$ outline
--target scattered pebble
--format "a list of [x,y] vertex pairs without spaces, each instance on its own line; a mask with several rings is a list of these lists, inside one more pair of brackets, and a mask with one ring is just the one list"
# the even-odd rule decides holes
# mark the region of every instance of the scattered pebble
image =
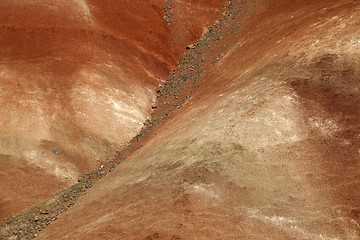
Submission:
[[61,155],[63,153],[59,150],[55,150],[53,151],[55,155]]

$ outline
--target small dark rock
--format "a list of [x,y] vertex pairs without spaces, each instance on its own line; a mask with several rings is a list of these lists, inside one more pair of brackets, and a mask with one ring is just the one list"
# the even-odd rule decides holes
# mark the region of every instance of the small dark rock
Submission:
[[63,153],[59,150],[55,150],[53,151],[55,155],[61,155]]

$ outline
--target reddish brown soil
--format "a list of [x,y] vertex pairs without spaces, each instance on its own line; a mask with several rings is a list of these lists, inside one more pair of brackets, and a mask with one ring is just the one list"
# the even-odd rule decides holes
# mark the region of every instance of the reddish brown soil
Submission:
[[0,181],[2,184],[1,188],[2,194],[7,196],[2,196],[0,204],[0,212],[1,216],[11,216],[16,212],[24,208],[24,206],[33,206],[38,204],[39,199],[45,199],[49,197],[53,189],[60,189],[65,187],[66,183],[60,183],[54,176],[46,174],[39,168],[31,166],[27,162],[17,159],[2,157]]
[[[226,11],[227,21],[220,21],[193,49],[189,50],[170,83],[157,90],[160,94],[153,118],[161,120],[148,122],[149,130],[138,135],[125,152],[127,159],[97,182],[68,210],[38,235],[39,239],[317,239],[360,239],[360,167],[360,130],[359,126],[360,74],[360,3],[354,0],[334,1],[276,1],[264,0],[243,2],[241,11]],[[177,6],[186,12],[188,4],[182,1],[166,1],[168,12],[165,18],[170,37],[180,39],[182,29],[171,30],[176,24],[175,12],[168,10]],[[195,80],[199,74],[198,88],[185,104],[179,100],[190,97],[187,92],[178,94],[177,89],[183,77]],[[176,109],[180,109],[165,119],[162,111]],[[203,65],[190,59],[195,56],[205,57]],[[42,148],[55,149],[51,142],[42,142]],[[169,46],[187,46],[181,41]],[[208,49],[206,54],[197,51],[204,48]],[[190,15],[187,21],[198,20]],[[194,64],[192,71],[189,65]]]
[[[53,192],[75,183],[81,174],[100,165],[138,133],[146,119],[150,117],[151,107],[155,100],[155,91],[159,84],[164,82],[170,72],[181,58],[186,46],[201,37],[204,27],[212,24],[221,12],[222,1],[198,2],[185,2],[175,7],[182,11],[181,18],[173,15],[174,25],[168,26],[163,16],[164,1],[122,1],[121,4],[113,1],[94,0],[52,1],[1,1],[0,6],[0,86],[1,90],[0,103],[0,159],[1,163],[0,174],[0,218],[1,222],[45,199]],[[171,32],[183,32],[183,38],[175,38]],[[61,155],[54,155],[55,150],[61,151]]]
[[360,3],[356,1],[269,1],[256,1],[256,6],[248,5],[244,11],[252,9],[249,21],[242,23],[239,31],[224,35],[211,50],[216,57],[213,68],[208,67],[199,82],[199,87],[188,101],[165,122],[152,129],[142,147],[131,155],[112,172],[100,180],[65,214],[39,234],[39,239],[258,239],[360,239],[360,200],[359,189],[360,131],[359,127],[360,33]]

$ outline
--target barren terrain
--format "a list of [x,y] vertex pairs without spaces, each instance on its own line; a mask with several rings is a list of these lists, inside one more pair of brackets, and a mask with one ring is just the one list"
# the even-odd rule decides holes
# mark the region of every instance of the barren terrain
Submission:
[[[151,107],[155,101],[155,91],[159,84],[163,83],[182,56],[186,46],[200,37],[205,27],[213,23],[221,11],[221,2],[212,1],[194,4],[190,10],[182,5],[182,19],[174,18],[174,24],[169,26],[164,19],[163,1],[123,1],[119,4],[112,1],[83,0],[77,1],[1,1],[0,6],[0,86],[1,90],[0,101],[0,167],[0,220],[3,221],[47,198],[54,192],[75,183],[80,176],[107,161],[134,136],[139,132],[146,120],[150,117]],[[172,32],[182,33],[186,25],[187,32],[180,38],[176,38]]]
[[[136,52],[128,51],[129,61],[119,62],[119,67],[132,66],[134,75],[149,72],[161,80],[137,77],[138,84],[130,94],[144,102],[141,123],[150,118],[145,125],[135,128],[126,122],[101,121],[97,115],[80,121],[85,136],[90,132],[84,127],[91,127],[103,134],[98,139],[106,139],[106,126],[131,128],[126,138],[119,132],[113,146],[120,146],[136,135],[114,160],[116,164],[105,164],[93,175],[96,179],[91,186],[83,186],[88,190],[70,204],[66,212],[56,215],[49,226],[41,231],[31,228],[31,237],[42,239],[307,239],[313,240],[360,239],[360,70],[360,2],[355,0],[329,1],[281,1],[247,1],[211,2],[202,7],[195,1],[158,1],[158,9],[165,5],[164,12],[159,12],[166,40],[158,42],[163,49],[151,48],[151,37],[157,38],[160,32],[138,41],[166,60],[164,65],[157,63],[153,65],[140,56],[138,61],[130,61]],[[50,184],[47,180],[57,176],[49,173],[49,178],[39,171],[39,184]],[[49,152],[60,148],[56,145],[30,145],[35,149],[43,149],[47,146]],[[53,181],[47,189],[53,191],[64,186],[62,181]],[[32,215],[32,225],[47,219],[46,215]],[[29,177],[37,172],[14,165],[13,172],[28,171]],[[181,27],[181,21],[193,23],[192,31]],[[183,49],[190,43],[182,61],[175,67]],[[15,154],[4,154],[4,159],[13,164]],[[68,141],[65,145],[80,151],[75,142]],[[15,62],[23,60],[25,65],[32,61],[22,59],[20,50]],[[167,82],[155,91],[157,84],[162,83],[173,68]],[[14,239],[20,236],[18,228],[16,234],[5,235]],[[140,97],[141,88],[152,93]],[[100,109],[104,109],[101,98],[96,97]],[[100,151],[108,160],[112,152]],[[35,111],[29,111],[29,116],[36,121]],[[21,186],[27,184],[8,176],[15,181]],[[74,137],[77,130],[71,129],[69,135]],[[128,87],[127,77],[120,83]],[[83,162],[91,161],[84,155]],[[75,121],[75,115],[66,119]],[[21,217],[12,223],[22,222]],[[7,231],[15,226],[8,224]],[[136,109],[138,101],[130,109]],[[188,41],[178,40],[185,36]],[[212,27],[202,28],[216,22]],[[79,81],[76,74],[72,79]],[[14,103],[20,99],[14,96]],[[83,87],[92,86],[88,82]],[[11,187],[5,194],[11,193]],[[79,176],[86,171],[79,171]]]

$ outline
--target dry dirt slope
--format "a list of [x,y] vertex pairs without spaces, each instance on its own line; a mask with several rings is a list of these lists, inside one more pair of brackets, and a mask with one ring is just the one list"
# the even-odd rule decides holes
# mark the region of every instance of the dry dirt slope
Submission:
[[236,40],[236,44],[229,48],[217,49],[223,58],[201,78],[200,86],[191,99],[164,124],[158,127],[150,140],[138,151],[131,156],[114,171],[98,182],[77,204],[39,235],[39,239],[319,239],[360,239],[360,131],[359,127],[360,73],[360,3],[356,1],[258,1],[250,20],[232,37],[225,37],[218,42],[221,47]]
[[19,0],[17,1],[0,1],[0,185],[0,219],[1,223],[18,213],[49,197],[51,193],[75,183],[81,174],[100,165],[102,161],[107,160],[139,131],[150,114],[158,84],[163,82],[179,60],[186,46],[200,37],[205,26],[211,25],[221,10],[222,1],[184,1],[171,7],[172,13],[172,23],[169,27],[163,16],[164,0],[143,1],[75,0],[39,0],[31,1]]

